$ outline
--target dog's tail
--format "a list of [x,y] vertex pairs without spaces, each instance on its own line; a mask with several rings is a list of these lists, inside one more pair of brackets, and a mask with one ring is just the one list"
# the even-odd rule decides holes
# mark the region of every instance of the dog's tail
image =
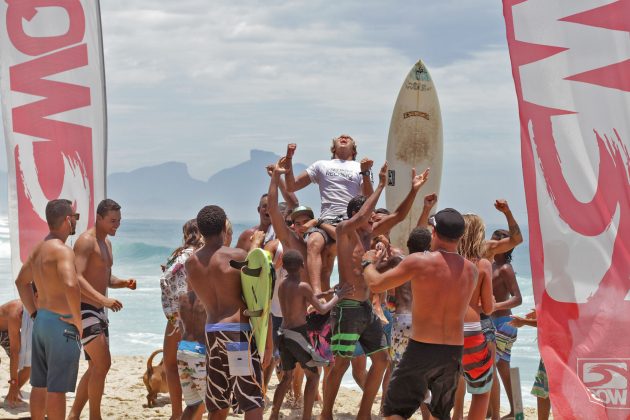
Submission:
[[152,364],[154,357],[158,354],[163,352],[163,350],[161,349],[159,349],[155,351],[149,356],[147,363],[147,371],[149,374],[149,376],[151,376],[153,372],[153,364]]

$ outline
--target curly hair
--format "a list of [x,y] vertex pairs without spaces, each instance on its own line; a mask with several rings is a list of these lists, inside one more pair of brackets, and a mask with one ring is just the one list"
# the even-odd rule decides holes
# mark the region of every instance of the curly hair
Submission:
[[203,246],[203,239],[199,230],[196,219],[190,219],[184,224],[182,228],[183,236],[183,240],[182,245],[178,248],[172,253],[170,258],[178,257],[185,249],[190,248],[197,249]]
[[358,213],[367,199],[364,195],[359,195],[354,197],[348,202],[347,209],[347,214],[348,218],[350,218],[354,216],[354,214]]
[[485,250],[485,228],[484,223],[481,217],[477,215],[468,213],[463,215],[465,223],[465,228],[464,233],[460,240],[458,247],[458,252],[465,258],[472,261],[478,260],[483,257]]
[[343,134],[338,137],[336,137],[332,139],[332,143],[330,148],[331,154],[332,154],[331,159],[335,159],[335,153],[336,149],[335,145],[335,141],[340,138],[347,138],[351,140],[353,149],[352,160],[356,160],[357,153],[357,148],[356,143],[353,138],[348,135],[344,134]]
[[202,236],[206,238],[220,234],[226,227],[226,221],[227,217],[224,211],[221,207],[214,205],[209,205],[202,208],[199,212],[196,219],[199,230]]
[[283,266],[289,274],[294,274],[300,271],[298,270],[303,267],[304,263],[303,257],[301,253],[295,250],[289,250],[283,254],[282,259]]
[[407,246],[409,250],[409,253],[414,253],[428,251],[431,245],[431,232],[428,228],[424,227],[415,227],[411,232],[408,237]]
[[[509,231],[503,229],[499,229],[494,231],[492,235],[492,239],[499,240],[510,237],[510,235]],[[507,263],[511,263],[512,259],[512,253],[514,248],[513,248],[508,251],[502,254],[505,258]]]

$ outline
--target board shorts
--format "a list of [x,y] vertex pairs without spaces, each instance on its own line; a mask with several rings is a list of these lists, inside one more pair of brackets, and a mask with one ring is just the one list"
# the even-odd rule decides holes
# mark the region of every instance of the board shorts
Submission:
[[206,350],[204,344],[196,342],[181,340],[178,346],[177,357],[177,363],[183,398],[187,406],[194,406],[203,402],[205,397],[206,379],[207,374],[206,365]]
[[406,349],[411,335],[411,328],[412,316],[409,312],[408,314],[394,314],[393,319],[390,354],[394,363],[399,364]]
[[481,328],[480,322],[466,322],[464,325],[464,347],[462,361],[465,378],[468,392],[472,394],[485,394],[491,390],[493,381],[493,364],[492,355],[485,337]]
[[264,406],[262,370],[261,363],[254,337],[249,323],[218,323],[220,324],[206,324],[206,391],[205,402],[207,410],[211,413],[231,407],[237,413],[250,411]]
[[381,322],[374,312],[370,301],[360,301],[348,299],[343,299],[337,303],[331,312],[332,324],[332,331],[331,346],[334,356],[348,358],[352,358],[354,355],[356,343],[360,343],[366,355],[370,355],[379,351],[388,349],[387,339]]
[[271,314],[272,328],[273,353],[273,358],[278,358],[280,355],[278,344],[279,334],[278,336],[279,329],[282,323],[283,318],[275,316],[276,315]]
[[329,360],[319,355],[310,343],[307,330],[307,325],[305,324],[291,329],[281,328],[279,331],[279,345],[282,371],[289,371],[295,368],[296,363],[299,363],[304,370],[309,370],[314,373],[318,372],[317,368],[327,366],[331,363]]
[[497,342],[496,341],[496,329],[492,320],[489,316],[482,313],[480,315],[481,323],[481,327],[487,342],[493,343]]
[[430,390],[432,396],[431,401],[428,405],[431,414],[438,419],[450,419],[450,413],[454,403],[455,394],[462,369],[461,365],[463,346],[425,343],[409,339],[408,345],[399,364],[393,371],[384,402],[383,409],[384,416],[398,415],[408,419],[417,411],[427,394],[427,390]]
[[[381,324],[386,337],[387,343],[391,350],[392,337],[393,319],[392,313],[388,309],[385,304],[381,304],[384,316],[388,320],[388,324]],[[360,343],[357,341],[353,357],[365,355],[365,353]]]
[[10,357],[10,345],[9,334],[8,330],[6,331],[0,331],[0,346],[5,350],[6,354]]
[[32,351],[32,346],[33,328],[34,320],[26,309],[24,307],[22,315],[22,319],[20,331],[20,346],[18,370],[21,370],[25,367],[31,367]]
[[493,322],[496,328],[496,360],[503,360],[509,363],[511,359],[511,349],[517,338],[518,329],[508,324],[513,319],[509,316],[505,316],[493,319]]
[[314,312],[306,316],[308,337],[311,345],[320,356],[332,363],[335,360],[331,349],[332,327],[330,313],[322,314]]
[[545,399],[549,398],[549,392],[548,379],[545,366],[543,361],[544,360],[540,359],[538,370],[535,379],[531,394],[539,398]]
[[48,392],[56,392],[63,393],[75,391],[81,348],[79,333],[75,326],[60,320],[60,316],[70,318],[70,315],[63,315],[39,308],[33,327],[32,360],[30,382],[33,387],[46,388]]
[[[313,227],[308,229],[304,236],[304,240],[313,233],[318,233],[322,235],[325,241],[325,244],[328,245],[335,242],[326,232],[325,230],[319,227]],[[334,226],[338,225],[342,221],[346,219],[345,215],[338,215],[338,216],[327,218],[319,219],[318,223],[325,223]]]
[[104,334],[107,343],[109,343],[109,339],[108,320],[105,314],[104,308],[97,308],[89,304],[81,302],[82,327],[83,329],[81,343],[85,346],[102,334]]

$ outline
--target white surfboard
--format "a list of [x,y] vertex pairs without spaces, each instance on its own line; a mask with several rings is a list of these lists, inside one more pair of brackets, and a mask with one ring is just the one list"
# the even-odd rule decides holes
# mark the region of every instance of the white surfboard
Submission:
[[387,149],[387,161],[389,165],[388,184],[386,188],[386,204],[389,211],[394,211],[408,193],[411,186],[411,172],[414,167],[419,175],[427,166],[431,168],[428,182],[421,189],[407,218],[393,229],[391,233],[392,244],[405,250],[409,233],[416,225],[422,210],[424,196],[432,192],[439,194],[441,180],[443,153],[442,122],[440,108],[436,89],[428,70],[420,59],[410,71],[404,81],[395,104],[390,126]]

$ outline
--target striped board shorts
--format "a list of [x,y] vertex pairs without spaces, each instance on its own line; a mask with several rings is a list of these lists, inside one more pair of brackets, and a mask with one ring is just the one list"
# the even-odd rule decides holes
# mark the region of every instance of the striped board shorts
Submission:
[[538,371],[536,375],[533,387],[531,391],[531,394],[539,398],[543,398],[545,399],[549,398],[549,392],[548,379],[545,366],[543,361],[544,360],[540,359]]
[[517,338],[518,329],[508,324],[513,320],[510,316],[504,316],[506,317],[493,318],[493,322],[496,328],[496,361],[503,360],[509,363],[511,359],[511,349]]
[[480,322],[467,322],[464,326],[464,346],[462,362],[468,392],[472,394],[484,394],[491,390],[493,378],[493,364],[492,355],[488,347],[487,341],[482,330]]

